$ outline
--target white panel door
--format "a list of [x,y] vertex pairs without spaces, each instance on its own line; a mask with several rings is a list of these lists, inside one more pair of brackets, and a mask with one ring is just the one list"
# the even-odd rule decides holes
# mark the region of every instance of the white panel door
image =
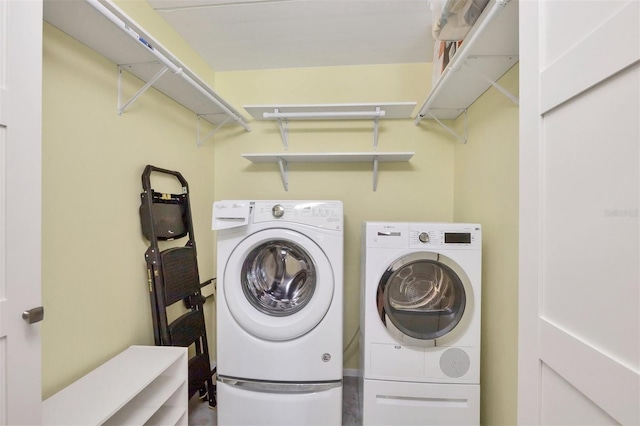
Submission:
[[568,425],[613,424],[640,425],[640,242],[639,209],[640,189],[640,3],[636,0],[547,0],[543,1],[522,1],[520,5],[520,76],[521,80],[520,137],[520,300],[518,420],[520,424]]
[[30,324],[22,317],[22,313],[40,306],[41,236],[41,97],[42,63],[42,1],[0,0],[0,425],[41,425],[41,364],[39,323]]

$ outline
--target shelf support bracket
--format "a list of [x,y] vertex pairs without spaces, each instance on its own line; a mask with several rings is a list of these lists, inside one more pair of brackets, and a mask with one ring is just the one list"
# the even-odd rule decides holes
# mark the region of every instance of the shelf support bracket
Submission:
[[376,107],[376,111],[377,115],[374,117],[373,140],[373,150],[377,150],[378,141],[379,127],[380,107]]
[[427,113],[428,115],[453,136],[464,144],[468,143],[467,142],[467,131],[468,127],[467,112],[467,108],[464,111],[464,135],[462,136],[458,135],[457,133],[444,123],[433,115],[429,110]]
[[281,157],[278,157],[278,163],[280,171],[281,177],[285,191],[288,191],[288,162]]
[[374,193],[377,189],[378,173],[378,166],[379,162],[377,154],[373,159],[373,189]]
[[517,105],[519,105],[519,99],[502,86],[476,68],[472,66],[465,60],[462,64],[473,71],[484,80],[490,84],[510,100]]
[[211,137],[231,119],[228,115],[227,118],[201,139],[200,136],[200,122],[201,118],[207,114],[198,114],[197,117],[197,133],[196,144],[199,149],[207,139],[208,140]]
[[[278,118],[277,120],[279,127],[283,144],[285,150],[288,150],[288,133],[289,135],[288,126],[288,120],[285,118]],[[280,111],[276,108],[274,111],[276,114]]]
[[121,115],[126,109],[130,105],[136,100],[163,75],[168,70],[168,66],[163,66],[157,74],[153,77],[124,104],[123,105],[121,101],[122,71],[126,65],[118,65],[118,114]]

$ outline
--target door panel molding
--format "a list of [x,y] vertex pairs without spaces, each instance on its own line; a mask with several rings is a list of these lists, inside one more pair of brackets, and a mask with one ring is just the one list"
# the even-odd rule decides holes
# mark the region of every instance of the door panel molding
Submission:
[[638,399],[640,395],[640,374],[630,366],[625,365],[602,350],[591,345],[545,319],[541,318],[539,323],[540,337],[540,359],[586,396],[593,401],[621,424],[638,424],[640,420],[638,409]]
[[[540,115],[545,113],[614,75],[620,71],[640,61],[640,2],[631,0],[626,6],[591,33],[564,55],[541,72],[540,77]],[[598,53],[606,52],[616,48],[616,55],[598,55]],[[621,46],[611,46],[610,40],[620,40]],[[567,74],[573,77],[567,80]]]

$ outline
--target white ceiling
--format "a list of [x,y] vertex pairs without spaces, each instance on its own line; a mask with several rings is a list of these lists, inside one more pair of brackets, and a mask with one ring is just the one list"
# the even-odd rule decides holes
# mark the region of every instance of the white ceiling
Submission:
[[431,62],[434,42],[431,36],[431,12],[428,0],[146,0],[216,71],[377,64]]

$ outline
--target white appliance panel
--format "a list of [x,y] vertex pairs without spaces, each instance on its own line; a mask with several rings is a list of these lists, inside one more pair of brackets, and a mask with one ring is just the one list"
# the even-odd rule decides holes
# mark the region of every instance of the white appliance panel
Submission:
[[222,425],[273,426],[298,426],[302,425],[315,426],[338,425],[342,424],[342,386],[323,391],[304,393],[265,392],[246,390],[218,381],[217,388],[217,398],[218,406],[223,409],[218,409],[218,424]]
[[[481,226],[476,224],[416,223],[387,223],[370,222],[363,224],[361,288],[361,375],[359,380],[363,425],[426,425],[479,424],[480,386]],[[424,329],[410,315],[449,315],[453,312],[463,312],[458,322],[432,334],[418,331]],[[437,299],[421,298],[421,292],[428,296],[429,287],[450,292],[450,302],[456,297],[464,298],[464,302],[456,303],[433,304]],[[444,285],[449,278],[454,287]],[[395,322],[390,320],[390,315],[396,315]],[[425,318],[425,325],[434,320]],[[406,299],[399,298],[404,290]]]
[[[217,255],[218,275],[216,317],[217,339],[217,375],[246,381],[303,384],[311,382],[339,382],[337,390],[294,395],[287,399],[278,392],[249,392],[245,389],[234,389],[232,393],[226,385],[218,385],[219,424],[267,424],[273,416],[278,424],[341,424],[341,385],[343,365],[343,228],[342,205],[340,201],[273,201],[225,200],[214,203],[212,224],[217,232]],[[271,309],[270,301],[261,298],[256,279],[265,278],[265,283],[276,283],[278,275],[278,253],[284,255],[283,248],[287,247],[285,263],[281,265],[285,272],[296,271],[295,255],[292,245],[298,246],[309,258],[303,256],[305,267],[298,270],[308,274],[317,273],[314,295],[306,298],[300,309],[279,299],[272,300],[279,309]],[[300,405],[303,412],[336,413],[337,417],[317,417],[321,423],[302,417],[292,420],[286,412],[298,410],[297,406],[291,406],[287,401]],[[268,247],[273,249],[274,259],[268,259]],[[255,284],[249,291],[242,285]],[[249,272],[253,274],[248,278],[241,275]],[[225,402],[235,392],[237,397]]]
[[[291,340],[274,342],[257,338],[247,333],[236,322],[230,322],[217,329],[218,341],[226,344],[217,346],[217,366],[218,374],[240,378],[249,378],[259,380],[284,381],[311,381],[338,380],[342,378],[343,360],[342,324],[340,320],[341,306],[337,305],[329,310],[322,324],[303,336]],[[219,314],[229,316],[228,311],[221,306]]]
[[374,379],[401,380],[408,380],[416,382],[449,383],[479,383],[479,355],[477,347],[434,347],[406,346],[394,344],[383,344],[373,343],[368,348],[368,367],[366,377]]
[[396,381],[383,381],[364,379],[363,394],[363,424],[368,426],[383,425],[419,425],[423,426],[462,425],[478,424],[480,404],[480,385],[419,383]]
[[370,348],[371,370],[372,376],[396,378],[402,377],[410,379],[425,377],[425,357],[424,348],[398,345],[378,344],[372,344]]

